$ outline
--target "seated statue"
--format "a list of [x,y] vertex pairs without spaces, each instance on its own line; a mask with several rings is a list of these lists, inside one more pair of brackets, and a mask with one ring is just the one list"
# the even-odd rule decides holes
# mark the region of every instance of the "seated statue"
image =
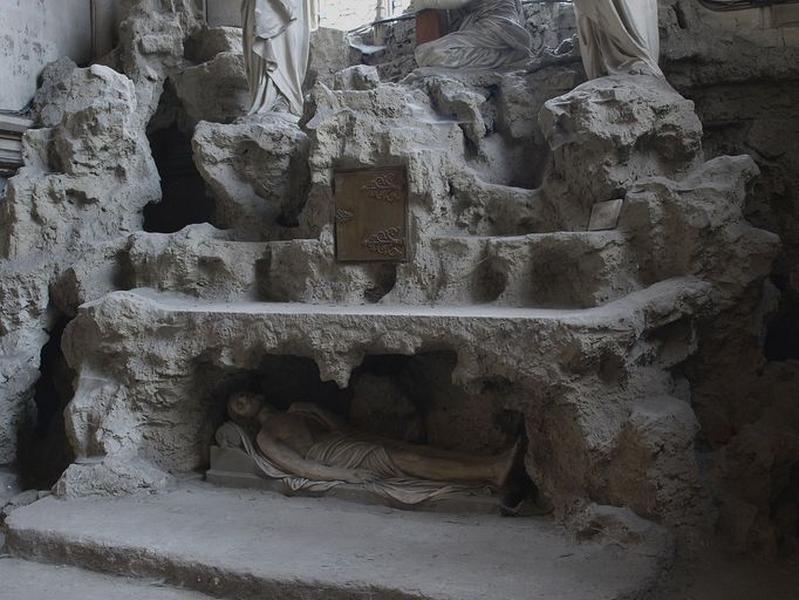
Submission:
[[659,51],[658,8],[657,0],[575,0],[574,5],[577,21],[581,52],[585,69],[589,79],[618,74],[643,74],[663,77],[658,65]]
[[410,10],[418,11],[430,9],[449,10],[465,8],[466,14],[458,30],[439,39],[418,46],[416,50],[416,62],[423,67],[443,67],[457,69],[482,69],[523,68],[531,59],[531,36],[524,26],[525,20],[520,0],[414,0]]
[[265,402],[262,396],[248,393],[237,393],[228,400],[228,414],[231,421],[217,432],[217,443],[223,447],[242,447],[254,460],[264,474],[271,478],[283,480],[292,491],[326,491],[341,483],[360,484],[373,493],[410,505],[452,493],[472,492],[490,487],[499,488],[505,484],[516,464],[520,444],[497,456],[479,457],[357,432],[337,416],[316,405],[308,403],[295,403],[286,411],[279,411]]

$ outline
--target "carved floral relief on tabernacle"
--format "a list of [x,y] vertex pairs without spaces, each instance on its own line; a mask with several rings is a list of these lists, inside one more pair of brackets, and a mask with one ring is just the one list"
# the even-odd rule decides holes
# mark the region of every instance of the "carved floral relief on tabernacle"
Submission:
[[371,251],[382,256],[390,258],[398,258],[404,256],[405,252],[405,241],[398,227],[390,227],[390,228],[376,232],[362,240],[362,245]]
[[394,203],[402,201],[403,184],[397,172],[390,172],[378,175],[369,183],[362,186],[362,190],[366,191],[373,200],[383,202]]

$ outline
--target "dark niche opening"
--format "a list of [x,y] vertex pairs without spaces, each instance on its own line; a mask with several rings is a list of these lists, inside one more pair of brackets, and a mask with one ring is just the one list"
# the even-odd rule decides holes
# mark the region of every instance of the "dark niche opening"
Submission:
[[[217,380],[211,404],[215,411],[212,429],[216,434],[211,445],[228,446],[219,436],[225,422],[231,420],[243,428],[254,441],[264,422],[230,419],[227,410],[228,400],[242,393],[261,396],[272,407],[263,418],[269,419],[270,410],[284,411],[298,403],[311,403],[331,413],[346,428],[322,429],[313,443],[325,443],[327,436],[341,432],[393,449],[424,448],[434,451],[449,451],[463,457],[480,457],[484,464],[496,464],[501,473],[510,474],[498,491],[503,507],[519,506],[522,501],[535,498],[536,488],[525,471],[523,459],[526,442],[525,421],[520,412],[506,408],[509,398],[516,398],[518,390],[512,382],[499,378],[489,379],[467,391],[452,382],[452,374],[457,362],[456,353],[449,351],[435,351],[412,356],[396,355],[369,355],[352,374],[349,387],[340,390],[334,383],[321,381],[319,369],[314,361],[296,356],[266,356],[257,369],[230,373],[223,377],[208,375],[209,380]],[[241,478],[222,481],[213,477],[253,471],[247,466],[236,472],[212,457],[222,450],[212,452],[210,479],[223,485],[239,485]],[[314,452],[307,448],[297,453],[309,460],[302,452]],[[299,438],[304,443],[308,438],[303,433]]]
[[185,134],[174,123],[169,126],[149,133],[148,136],[153,156],[161,179],[162,199],[159,203],[152,203],[144,208],[144,230],[148,232],[163,233],[173,233],[179,231],[188,225],[212,222],[214,203],[206,192],[205,183],[195,166],[193,160],[191,137]]
[[229,374],[215,389],[214,396],[219,398],[218,425],[225,418],[224,402],[233,392],[246,391],[261,394],[278,410],[285,410],[297,402],[312,402],[339,415],[360,431],[443,448],[487,455],[506,449],[524,429],[521,414],[503,409],[502,400],[508,389],[489,380],[478,392],[467,392],[452,383],[452,373],[458,359],[453,351],[439,351],[410,356],[394,355],[371,355],[353,372],[349,386],[342,390],[334,382],[322,382],[318,367],[312,359],[294,356],[266,356],[257,370]]
[[765,339],[764,350],[766,359],[770,361],[799,360],[799,294],[792,291],[784,277],[773,278],[776,285],[783,293],[779,309],[769,322]]
[[69,319],[61,318],[54,325],[50,333],[50,338],[41,350],[40,376],[35,387],[34,398],[35,411],[20,433],[18,464],[20,481],[25,489],[48,489],[52,487],[66,468],[73,462],[74,458],[66,433],[63,412],[75,393],[72,384],[75,374],[69,367],[61,350],[61,341]]
[[771,514],[777,525],[777,540],[779,552],[783,556],[792,556],[799,552],[799,461],[794,463],[788,471],[784,487],[772,503]]

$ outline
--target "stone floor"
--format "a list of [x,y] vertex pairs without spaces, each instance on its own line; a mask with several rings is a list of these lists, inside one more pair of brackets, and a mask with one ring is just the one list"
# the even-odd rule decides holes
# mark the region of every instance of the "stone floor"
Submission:
[[44,565],[8,558],[0,557],[0,600],[96,600],[211,600],[208,596],[195,592],[170,588],[156,581],[143,581],[97,574],[71,567]]
[[709,548],[699,556],[695,556],[677,561],[668,576],[664,578],[654,594],[648,600],[799,600],[799,558],[765,561],[754,558],[725,556],[723,545],[719,547]]
[[241,600],[269,597],[291,600],[379,598],[383,600],[473,600],[490,598],[494,600],[607,600],[645,597],[652,589],[667,551],[661,542],[647,541],[628,549],[614,543],[576,543],[548,520],[540,518],[506,519],[491,515],[449,515],[407,512],[328,499],[288,498],[272,493],[222,489],[193,481],[162,495],[113,499],[86,499],[66,501],[48,498],[13,513],[8,520],[8,549],[15,556],[58,564],[70,564],[121,575],[146,577],[226,598]]

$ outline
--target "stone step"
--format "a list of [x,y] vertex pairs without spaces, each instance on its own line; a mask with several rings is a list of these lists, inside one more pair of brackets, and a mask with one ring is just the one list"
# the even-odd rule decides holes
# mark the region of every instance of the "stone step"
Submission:
[[[527,307],[588,308],[613,301],[641,287],[634,262],[630,258],[625,235],[616,231],[596,232],[557,232],[510,236],[449,236],[433,238],[431,242],[435,254],[442,257],[435,302],[454,305],[490,303],[500,306]],[[421,295],[421,290],[404,291],[389,298],[401,302]]]
[[93,600],[210,600],[209,596],[193,591],[172,588],[159,581],[152,581],[100,574],[73,567],[41,564],[7,557],[0,557],[0,598],[12,600]]
[[641,287],[637,265],[624,234],[618,231],[541,233],[513,236],[448,235],[429,238],[410,263],[337,263],[332,239],[300,239],[259,243],[234,241],[229,234],[207,225],[194,225],[174,234],[137,233],[130,237],[124,256],[128,287],[180,292],[210,301],[257,300],[275,302],[358,304],[380,301],[384,304],[426,304],[459,305],[492,303],[498,306],[527,307],[587,308],[609,303]]
[[610,600],[645,597],[668,562],[669,544],[652,530],[646,530],[632,542],[595,540],[578,543],[547,518],[502,518],[498,516],[418,513],[349,503],[331,499],[288,498],[274,493],[220,489],[198,482],[183,481],[178,489],[156,495],[66,500],[48,498],[13,513],[8,520],[8,549],[15,557],[71,565],[119,575],[158,578],[171,584],[238,600],[269,598],[293,600],[372,598],[407,600]]

